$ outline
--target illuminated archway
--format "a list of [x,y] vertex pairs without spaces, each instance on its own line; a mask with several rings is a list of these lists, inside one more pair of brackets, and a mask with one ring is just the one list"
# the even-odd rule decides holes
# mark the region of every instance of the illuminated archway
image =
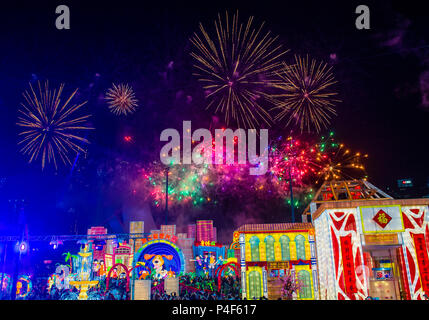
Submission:
[[110,277],[112,272],[116,266],[121,266],[125,271],[127,281],[126,286],[126,292],[130,291],[129,290],[129,281],[130,283],[129,271],[127,267],[124,264],[120,263],[115,263],[110,269],[107,276],[106,281],[106,288],[105,292],[107,292],[109,288]]
[[230,262],[228,263],[218,267],[215,271],[215,276],[217,276],[218,280],[218,292],[220,292],[221,288],[221,279],[222,273],[226,267],[232,267],[237,277],[240,277],[239,268],[239,267],[238,263],[234,262]]

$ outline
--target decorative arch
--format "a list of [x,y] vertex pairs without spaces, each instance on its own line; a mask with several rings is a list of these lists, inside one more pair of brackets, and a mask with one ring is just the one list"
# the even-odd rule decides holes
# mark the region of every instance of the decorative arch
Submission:
[[230,266],[233,268],[237,277],[240,277],[239,266],[239,264],[235,262],[229,262],[229,263],[219,266],[215,271],[215,278],[217,275],[218,283],[218,292],[220,292],[221,288],[221,279],[222,273],[224,270],[226,268]]
[[305,270],[302,270],[298,272],[298,279],[302,282],[303,286],[303,287],[299,289],[299,298],[302,299],[311,299],[312,297],[311,281],[311,277],[309,271]]
[[261,273],[257,270],[249,271],[248,278],[247,295],[249,300],[254,298],[259,299],[262,295],[262,277]]
[[290,261],[290,238],[286,235],[282,235],[279,240],[281,248],[281,257],[283,261]]
[[106,288],[105,292],[107,292],[109,288],[110,277],[112,272],[116,266],[121,266],[125,271],[127,281],[126,286],[126,290],[128,293],[129,289],[129,285],[130,281],[129,272],[132,270],[128,270],[128,269],[124,264],[120,263],[115,263],[110,269],[107,276],[106,281]]
[[295,238],[296,250],[296,260],[306,260],[305,253],[305,237],[301,235],[297,235]]
[[264,240],[266,249],[266,260],[269,261],[274,261],[275,259],[274,243],[275,241],[274,237],[270,235],[267,235]]
[[251,261],[258,261],[260,260],[259,243],[260,241],[258,237],[256,236],[252,236],[249,241],[250,245],[251,257]]

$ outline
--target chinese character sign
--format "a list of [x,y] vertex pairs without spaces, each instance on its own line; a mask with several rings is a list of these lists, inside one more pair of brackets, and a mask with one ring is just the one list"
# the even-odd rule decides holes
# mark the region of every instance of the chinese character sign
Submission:
[[402,232],[404,229],[401,212],[401,208],[398,204],[393,206],[377,207],[360,207],[363,233]]
[[356,281],[355,268],[353,258],[352,246],[351,235],[347,236],[344,236],[340,238],[342,258],[344,276],[345,286],[345,291],[351,298],[355,298],[353,294],[357,292]]
[[418,264],[423,291],[427,293],[429,290],[429,262],[427,249],[425,240],[423,234],[412,234],[413,236],[415,247]]

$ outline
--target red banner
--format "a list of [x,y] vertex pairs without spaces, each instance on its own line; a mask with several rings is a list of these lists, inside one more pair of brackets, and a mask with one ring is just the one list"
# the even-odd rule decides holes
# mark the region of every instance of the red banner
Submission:
[[420,276],[422,287],[424,292],[429,292],[429,261],[425,238],[423,234],[413,234],[414,243],[415,247]]
[[354,297],[353,293],[357,293],[356,280],[355,269],[353,255],[352,246],[351,235],[347,235],[349,236],[344,236],[340,238],[342,258],[343,269],[345,285],[345,290],[348,295],[353,299]]
[[400,248],[397,248],[397,255],[399,256],[401,268],[401,277],[404,285],[406,296],[406,300],[411,300],[410,290],[409,288],[408,279],[406,271],[407,270],[405,262],[404,255],[402,251],[402,247],[398,247]]

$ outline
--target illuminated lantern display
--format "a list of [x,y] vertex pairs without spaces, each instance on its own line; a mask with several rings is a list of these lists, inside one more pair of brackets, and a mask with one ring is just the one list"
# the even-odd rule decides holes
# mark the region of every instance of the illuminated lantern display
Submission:
[[107,229],[98,225],[87,230],[87,235],[92,236],[89,241],[90,245],[90,248],[93,252],[93,260],[99,262],[104,259],[105,251],[105,241],[101,240],[101,241],[96,239],[98,235],[102,239],[103,236],[107,235]]
[[10,291],[12,287],[12,281],[10,275],[9,275],[5,273],[0,273],[1,285],[1,289],[2,293],[6,293],[10,292]]
[[214,271],[226,261],[227,255],[226,247],[213,241],[212,242],[206,241],[199,242],[195,242],[194,246],[195,266],[197,275],[205,275],[207,274],[212,277],[214,276]]
[[[130,230],[129,230],[131,235],[136,234],[143,234],[144,232],[144,221],[131,221],[130,224]],[[133,248],[135,251],[139,249],[141,247],[142,243],[141,239],[135,239],[137,240],[132,239],[132,241],[130,238],[130,244]]]
[[324,183],[307,209],[305,213],[311,215],[316,233],[317,257],[320,285],[320,299],[361,300],[370,297],[377,300],[424,299],[424,294],[429,294],[429,271],[428,248],[429,239],[428,210],[429,199],[394,199],[368,182],[355,180],[353,181],[335,181]]
[[[146,233],[148,237],[141,239],[130,240],[130,245],[134,250],[137,253],[142,246],[147,246],[147,242],[153,240],[165,240],[172,243],[179,248],[184,262],[184,272],[186,273],[195,272],[195,246],[199,246],[205,244],[209,247],[209,251],[213,252],[222,246],[216,244],[216,229],[213,225],[213,221],[209,220],[198,220],[195,224],[187,226],[187,232],[183,233],[176,233],[176,225],[161,225],[159,230],[151,230],[150,233]],[[138,266],[139,273],[138,278],[146,276],[146,272],[150,272],[149,267],[151,263],[141,259],[138,261],[133,262]],[[130,224],[130,234],[144,233],[144,221],[132,221]],[[221,254],[216,256],[218,259],[222,255],[222,260],[225,256],[224,252],[220,252]],[[197,228],[199,232],[197,236]],[[205,242],[201,243],[202,239]],[[164,263],[167,263],[164,258]]]
[[89,249],[89,245],[85,244],[83,248],[78,254],[78,258],[76,260],[76,267],[74,268],[77,272],[78,276],[78,279],[74,281],[70,281],[69,284],[79,289],[80,291],[79,296],[79,300],[87,300],[88,297],[87,294],[88,289],[97,285],[99,281],[91,280],[90,279],[92,272],[92,268],[93,252]]
[[[195,264],[195,270],[197,275],[206,275],[213,277],[216,269],[226,261],[227,257],[227,252],[226,247],[216,242],[217,238],[216,229],[213,225],[213,220],[198,220],[196,224],[196,238],[193,247],[193,252]],[[188,229],[192,228],[191,225]]]
[[[134,239],[130,241],[135,252],[133,257],[132,274],[134,287],[132,293],[133,300],[150,300],[151,292],[151,280],[156,280],[165,279],[164,285],[164,289],[168,291],[178,291],[171,284],[178,284],[177,277],[184,274],[188,265],[186,262],[192,255],[192,244],[194,239],[188,239],[186,233],[176,234],[176,225],[161,225],[160,230],[152,230],[143,238]],[[144,234],[144,221],[130,221],[130,234]]]
[[69,266],[65,265],[58,265],[56,268],[55,272],[48,280],[48,289],[50,290],[53,284],[54,285],[55,285],[57,289],[61,290],[64,289],[69,289],[69,283],[72,279]]
[[247,224],[240,227],[234,234],[233,245],[238,242],[240,246],[240,260],[242,291],[242,298],[257,299],[263,296],[275,300],[281,297],[281,287],[279,279],[287,274],[292,274],[294,278],[299,279],[302,285],[296,296],[297,299],[313,299],[318,296],[317,277],[317,271],[314,238],[314,230],[311,223],[279,223],[275,224]]
[[[105,260],[106,270],[109,272],[112,266],[117,264],[121,264],[125,266],[130,270],[132,266],[133,256],[133,252],[132,247],[124,243],[120,243],[117,247],[112,249],[114,254],[107,254],[106,252],[104,262]],[[115,274],[119,275],[125,272],[122,267],[118,265]]]
[[134,256],[134,263],[138,273],[142,271],[148,271],[154,279],[161,279],[173,277],[177,277],[183,274],[185,269],[185,260],[180,248],[175,243],[176,239],[163,234],[151,234],[148,238],[143,240],[143,244],[139,249]]

